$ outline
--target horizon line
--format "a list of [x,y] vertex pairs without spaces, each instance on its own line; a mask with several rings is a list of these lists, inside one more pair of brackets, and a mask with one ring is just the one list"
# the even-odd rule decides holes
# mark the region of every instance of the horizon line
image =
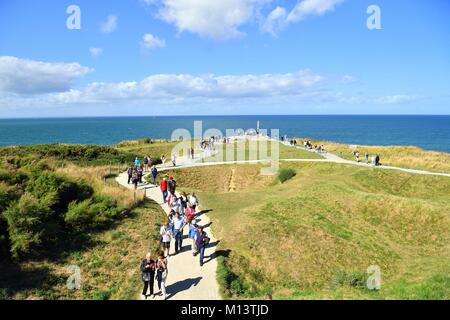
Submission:
[[50,119],[74,119],[117,118],[160,118],[167,117],[165,118],[188,117],[240,117],[251,116],[255,117],[259,116],[263,117],[278,116],[450,116],[450,114],[352,114],[347,114],[234,114],[204,115],[200,114],[190,115],[110,115],[102,116],[98,115],[86,116],[60,116],[28,117],[0,117],[0,120],[36,120],[43,119],[41,120]]

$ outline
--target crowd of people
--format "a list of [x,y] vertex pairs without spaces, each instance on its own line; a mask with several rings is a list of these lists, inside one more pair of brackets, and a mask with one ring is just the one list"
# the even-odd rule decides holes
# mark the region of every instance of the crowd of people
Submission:
[[[185,192],[177,193],[177,181],[172,176],[168,177],[163,177],[159,183],[159,187],[162,195],[162,202],[168,204],[169,210],[166,222],[162,225],[159,232],[160,250],[155,260],[152,256],[152,253],[147,253],[145,259],[142,260],[140,268],[143,283],[144,283],[142,294],[146,299],[151,296],[155,298],[154,285],[156,279],[159,293],[164,299],[168,298],[165,285],[168,274],[168,264],[170,256],[179,254],[182,250],[183,246],[183,234],[186,227],[188,232],[187,236],[190,241],[190,249],[194,257],[199,256],[199,265],[203,267],[205,250],[210,241],[209,237],[205,230],[205,226],[199,225],[196,217],[198,213],[197,210],[199,202],[198,198],[194,192],[189,195]],[[157,181],[158,171],[155,165],[150,165],[146,167],[136,158],[135,162],[133,167],[128,168],[128,183],[132,182],[136,188],[139,183],[142,183],[142,177],[147,171],[151,177],[151,182],[154,187],[157,187]],[[174,244],[173,252],[171,252],[171,244]],[[143,164],[147,161],[144,159]]]

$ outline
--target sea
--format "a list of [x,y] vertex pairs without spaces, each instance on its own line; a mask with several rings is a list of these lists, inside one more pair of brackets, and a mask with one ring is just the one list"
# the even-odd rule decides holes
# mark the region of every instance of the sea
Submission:
[[241,131],[256,130],[258,121],[260,129],[266,129],[270,133],[270,129],[279,129],[279,136],[286,135],[290,137],[305,137],[347,144],[362,145],[377,145],[388,146],[392,145],[415,146],[428,150],[441,151],[450,153],[450,115],[251,115],[247,116],[169,116],[66,118],[8,119],[0,119],[0,146],[57,143],[112,145],[124,140],[130,140],[148,137],[159,139],[165,139],[178,138],[177,133],[173,134],[175,129],[182,129],[194,136],[198,136],[198,131],[194,134],[194,121],[201,121],[201,135],[209,129],[217,129],[225,137],[227,129]]

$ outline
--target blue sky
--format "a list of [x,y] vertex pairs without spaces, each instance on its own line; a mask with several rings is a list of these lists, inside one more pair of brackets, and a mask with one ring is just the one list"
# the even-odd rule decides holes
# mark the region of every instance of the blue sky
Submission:
[[[229,114],[450,114],[450,5],[449,1],[395,0],[214,0],[125,0],[105,1],[0,0],[0,117]],[[369,30],[366,25],[368,5],[377,4],[381,11],[381,30]],[[81,30],[69,30],[66,25],[68,5],[77,5],[81,11]]]

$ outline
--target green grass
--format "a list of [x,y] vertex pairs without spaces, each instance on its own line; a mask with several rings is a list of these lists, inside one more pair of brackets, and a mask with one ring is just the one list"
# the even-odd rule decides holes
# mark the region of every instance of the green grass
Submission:
[[[424,176],[328,163],[285,163],[281,168],[295,168],[297,175],[284,183],[276,182],[275,177],[256,183],[243,183],[247,179],[255,178],[260,167],[251,165],[207,167],[174,171],[169,174],[178,175],[179,185],[188,191],[197,191],[203,209],[212,209],[210,216],[215,237],[221,239],[220,250],[230,250],[230,255],[221,258],[218,273],[222,291],[231,298],[263,298],[269,291],[277,299],[449,299],[450,252],[447,247],[450,242],[450,201],[448,194],[450,179],[443,177]],[[349,279],[360,279],[370,265],[379,265],[382,273],[382,287],[380,291],[373,291],[353,285]],[[244,177],[235,184],[239,187],[233,192],[229,191],[227,185],[233,170],[235,175]],[[347,275],[340,280],[336,283],[336,278],[341,274]]]
[[312,152],[287,146],[277,142],[256,141],[250,142],[245,140],[240,142],[235,142],[228,144],[223,144],[217,145],[217,150],[219,153],[205,159],[204,162],[213,161],[219,162],[226,161],[259,160],[264,159],[270,159],[272,156],[272,143],[278,147],[278,155],[279,159],[323,159],[322,155]]
[[[66,246],[64,255],[51,259],[46,258],[36,259],[15,263],[2,261],[0,265],[0,282],[3,288],[0,292],[0,299],[70,299],[103,300],[107,299],[132,300],[136,299],[142,284],[139,267],[141,261],[149,249],[155,252],[159,247],[158,228],[166,217],[159,205],[151,201],[147,201],[134,209],[132,213],[113,228],[96,233],[90,234],[91,238],[90,245],[72,251]],[[78,265],[81,270],[81,290],[68,290],[66,284],[69,274],[65,268],[70,265]]]

